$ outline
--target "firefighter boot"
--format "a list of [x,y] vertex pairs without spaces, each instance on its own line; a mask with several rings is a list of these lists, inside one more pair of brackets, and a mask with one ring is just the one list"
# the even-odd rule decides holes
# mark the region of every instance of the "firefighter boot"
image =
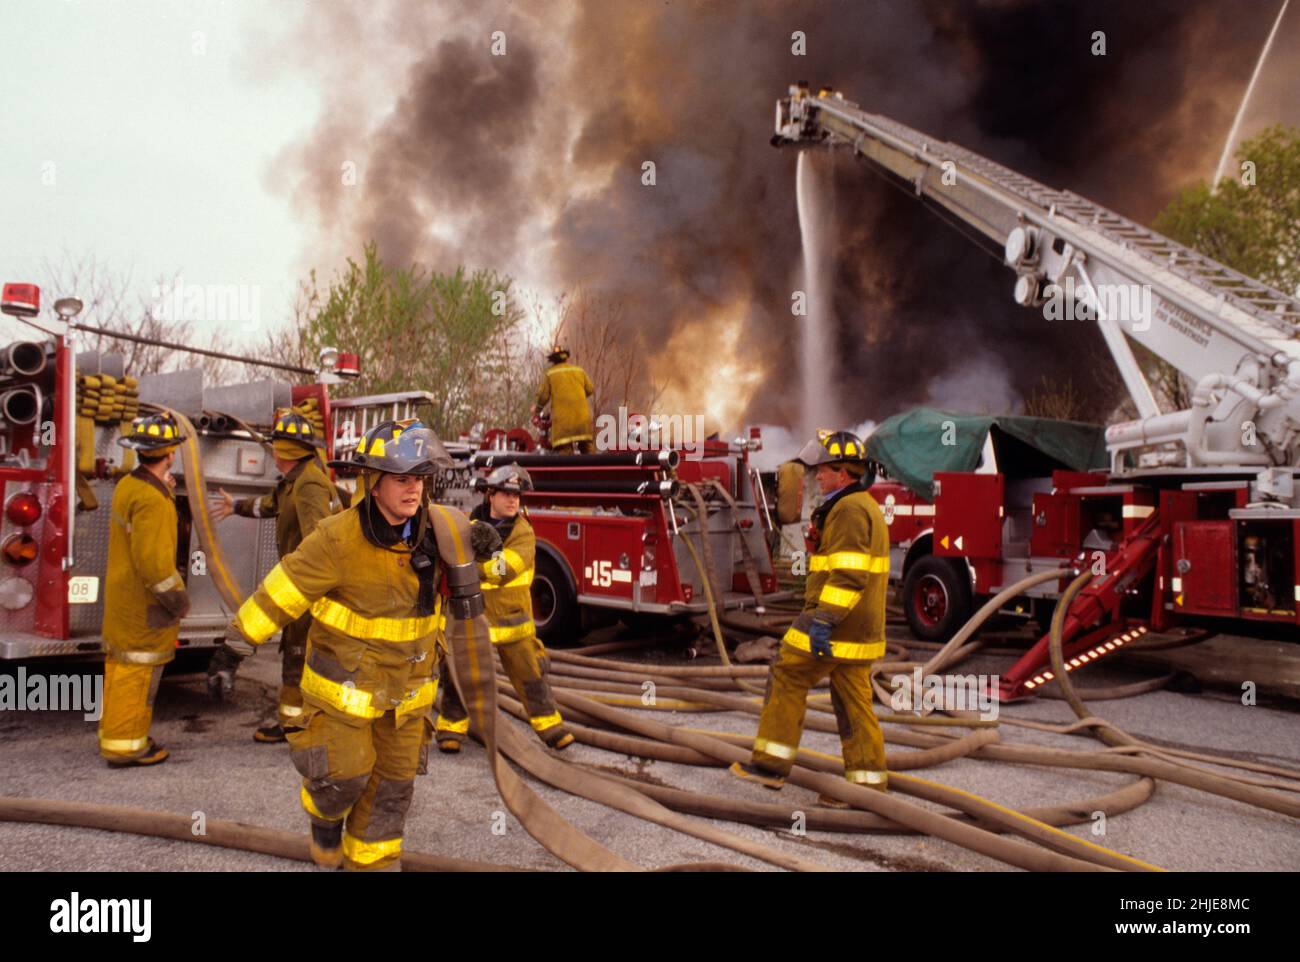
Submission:
[[310,852],[312,860],[317,866],[327,869],[337,869],[342,865],[343,859],[342,841],[343,827],[342,821],[326,826],[312,822],[310,837]]
[[253,735],[254,740],[260,743],[279,743],[287,741],[286,733],[278,722],[258,728]]
[[746,780],[756,782],[771,790],[780,790],[785,782],[784,776],[760,767],[751,763],[733,762],[728,771],[736,777]]
[[109,768],[123,768],[139,766],[148,766],[163,763],[169,756],[168,750],[150,738],[147,747],[142,755],[132,758],[122,760],[116,759],[106,759]]

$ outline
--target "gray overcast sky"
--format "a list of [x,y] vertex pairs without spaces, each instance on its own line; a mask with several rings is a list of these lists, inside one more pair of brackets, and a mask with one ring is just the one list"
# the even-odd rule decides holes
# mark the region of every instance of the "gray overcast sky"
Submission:
[[[0,279],[40,281],[44,260],[91,253],[122,271],[130,268],[138,292],[148,296],[155,277],[181,272],[186,284],[259,285],[263,322],[280,323],[291,296],[306,238],[285,198],[264,185],[270,161],[285,144],[309,131],[320,110],[316,92],[300,72],[276,71],[273,87],[258,79],[257,58],[268,55],[267,33],[282,35],[300,16],[300,2],[227,2],[208,0],[6,0],[0,4],[0,113],[6,135],[0,165],[4,228],[0,236]],[[65,292],[45,291],[47,303]]]

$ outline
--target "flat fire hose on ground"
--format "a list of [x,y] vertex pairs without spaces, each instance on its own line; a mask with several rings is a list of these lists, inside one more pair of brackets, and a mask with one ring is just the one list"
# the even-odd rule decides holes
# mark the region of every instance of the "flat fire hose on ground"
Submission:
[[[1150,865],[1054,830],[1052,825],[1080,823],[1099,809],[1115,815],[1147,800],[1158,777],[1296,817],[1300,807],[1283,796],[1209,772],[1156,759],[1006,744],[984,729],[963,736],[940,729],[928,732],[889,731],[887,739],[923,749],[915,754],[930,763],[960,757],[1134,774],[1138,779],[1106,797],[1019,813],[950,787],[896,773],[898,790],[949,807],[954,813],[932,812],[891,794],[884,795],[844,782],[840,760],[802,749],[789,781],[850,802],[856,811],[810,810],[808,826],[843,831],[899,831],[931,834],[1006,863],[1032,869],[1153,869]],[[568,824],[507,766],[504,753],[544,782],[786,868],[808,869],[813,863],[722,833],[710,836],[707,826],[672,818],[669,809],[706,817],[789,826],[787,808],[635,783],[558,759],[512,729],[495,725],[497,708],[495,656],[481,618],[457,625],[450,642],[450,667],[478,735],[483,738],[502,799],[528,832],[559,857],[579,869],[639,869]],[[673,728],[601,703],[602,693],[556,692],[571,719],[612,726],[615,732],[572,725],[580,739],[611,751],[690,764],[722,765],[748,757],[738,737]],[[35,821],[148,833],[160,813],[90,811],[105,807],[26,799],[0,799],[0,820]],[[718,690],[692,688],[697,680],[728,678],[735,684],[754,669],[734,665],[715,669],[658,665],[655,674],[680,683],[680,693],[696,701],[723,701]],[[205,508],[200,470],[185,471],[201,543],[221,563],[220,545]],[[274,831],[233,823],[222,844],[280,855],[263,833]],[[468,537],[463,518],[442,510],[436,523],[451,522],[454,536],[441,539],[453,564],[467,560]],[[403,867],[466,870],[503,868],[429,857],[410,852]],[[632,673],[615,667],[591,672],[592,658],[575,655],[566,670],[608,678]],[[153,834],[191,840],[188,817],[162,815],[179,821]],[[281,832],[288,857],[299,857],[306,837]],[[932,661],[973,650],[959,641]],[[703,862],[674,868],[731,869],[731,865]],[[1149,748],[1117,737],[1125,753]],[[814,715],[808,726],[822,730],[834,724]],[[1088,715],[1072,729],[1106,724]],[[506,697],[505,708],[518,715],[523,709]],[[1296,780],[1300,773],[1274,768],[1275,773]],[[1001,838],[1006,831],[1021,834],[1024,840]],[[964,632],[968,636],[982,619],[976,617]],[[236,600],[241,600],[237,584],[228,579]],[[197,445],[188,453],[197,463]]]

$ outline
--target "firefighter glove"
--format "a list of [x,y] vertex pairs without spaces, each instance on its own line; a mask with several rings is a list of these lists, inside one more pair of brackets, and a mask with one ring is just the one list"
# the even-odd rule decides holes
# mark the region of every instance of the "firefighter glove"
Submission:
[[476,520],[471,523],[471,545],[476,560],[481,562],[489,560],[502,548],[502,540],[494,525]]
[[230,638],[228,630],[226,641],[214,654],[209,664],[206,681],[210,696],[215,700],[225,700],[232,694],[235,677],[239,666],[247,655],[252,653],[252,646],[241,637],[237,642]]
[[832,657],[833,652],[830,640],[833,626],[820,620],[814,620],[809,628],[808,635],[810,643],[810,650],[815,658]]

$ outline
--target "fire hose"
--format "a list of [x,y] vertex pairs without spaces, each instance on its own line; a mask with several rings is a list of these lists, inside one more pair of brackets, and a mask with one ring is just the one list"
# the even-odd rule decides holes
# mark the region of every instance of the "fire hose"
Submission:
[[[1003,743],[994,729],[976,728],[968,733],[888,731],[886,740],[919,750],[888,755],[892,792],[884,795],[846,782],[839,758],[801,748],[788,781],[848,802],[854,809],[806,811],[807,827],[824,831],[926,833],[1011,865],[1034,870],[1150,870],[1156,867],[1060,831],[1058,825],[1086,823],[1096,810],[1118,815],[1147,801],[1162,778],[1300,818],[1300,805],[1259,786],[1163,759],[1174,752],[1146,745],[1089,714],[1058,664],[1057,678],[1079,721],[1073,729],[1090,731],[1111,746],[1102,752],[1077,752]],[[470,712],[473,730],[484,742],[501,797],[528,832],[557,857],[580,869],[640,869],[567,823],[508,767],[505,758],[555,787],[782,868],[807,871],[825,866],[685,818],[690,815],[789,829],[791,807],[645,784],[552,756],[510,726],[496,723],[497,706],[517,717],[526,717],[522,705],[496,690],[502,684],[489,641],[472,631],[449,641],[451,670]],[[751,736],[669,726],[602,702],[614,698],[643,710],[650,707],[637,697],[648,680],[672,700],[658,704],[759,714],[759,705],[734,690],[762,694],[744,680],[767,674],[766,667],[731,665],[708,570],[686,537],[682,539],[702,573],[711,629],[723,663],[719,667],[654,665],[555,651],[549,653],[556,696],[580,742],[619,754],[713,767],[748,759]],[[1133,774],[1136,780],[1102,797],[1019,812],[963,791],[903,773],[964,757]],[[39,821],[147,833],[217,844],[297,858],[303,857],[306,837],[237,823],[219,823],[221,831],[205,839],[192,837],[188,817],[28,799],[0,799],[0,820]],[[186,481],[199,538],[219,579],[239,599],[242,594],[224,564],[219,540],[209,518],[196,443],[183,447]],[[1011,587],[983,607],[925,666],[928,670],[950,666],[979,647],[968,640],[1009,594],[1062,573],[1049,572]],[[504,868],[408,852],[402,863],[408,869],[471,870]],[[1063,598],[1054,621],[1053,658],[1060,658],[1060,626],[1070,602],[1087,581],[1080,576]],[[832,720],[816,713],[807,720],[813,730],[835,732]],[[922,808],[900,794],[944,805],[948,813]],[[1300,773],[1268,766],[1252,766],[1292,779]],[[601,645],[600,655],[635,645]],[[730,868],[715,862],[674,868]],[[917,721],[913,716],[883,716],[881,721]],[[1195,755],[1222,765],[1233,760]],[[969,719],[943,719],[969,727]]]

